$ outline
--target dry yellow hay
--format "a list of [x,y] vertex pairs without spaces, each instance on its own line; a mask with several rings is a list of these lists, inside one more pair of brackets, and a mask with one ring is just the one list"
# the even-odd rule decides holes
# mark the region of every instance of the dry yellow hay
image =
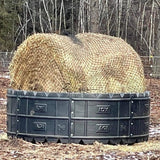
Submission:
[[144,74],[143,67],[140,58],[131,46],[124,41],[122,39],[106,35],[91,33],[86,33],[84,34],[78,34],[73,38],[55,34],[35,34],[27,38],[18,48],[10,65],[11,87],[15,89],[28,90],[54,92],[78,92],[101,93],[128,93],[143,92],[145,91]]

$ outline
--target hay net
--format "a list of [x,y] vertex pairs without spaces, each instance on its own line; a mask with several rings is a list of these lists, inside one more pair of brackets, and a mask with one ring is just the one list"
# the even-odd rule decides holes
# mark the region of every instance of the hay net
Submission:
[[38,91],[55,92],[78,92],[101,93],[136,93],[145,91],[144,75],[143,66],[138,55],[131,46],[124,41],[122,39],[106,35],[91,33],[86,33],[82,34],[78,34],[73,38],[55,34],[35,34],[29,37],[20,45],[15,53],[9,68],[10,68],[11,86],[14,89]]

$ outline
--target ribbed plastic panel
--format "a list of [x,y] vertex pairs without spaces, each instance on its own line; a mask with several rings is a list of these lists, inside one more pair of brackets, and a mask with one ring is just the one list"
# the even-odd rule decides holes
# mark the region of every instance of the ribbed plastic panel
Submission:
[[67,143],[81,143],[90,144],[95,141],[112,144],[132,144],[136,142],[146,141],[148,139],[149,131],[150,102],[149,92],[134,94],[99,94],[77,93],[57,93],[35,92],[29,92],[25,91],[8,89],[7,96],[7,132],[9,136],[14,136],[22,138],[29,141],[36,141],[38,142],[49,141]]

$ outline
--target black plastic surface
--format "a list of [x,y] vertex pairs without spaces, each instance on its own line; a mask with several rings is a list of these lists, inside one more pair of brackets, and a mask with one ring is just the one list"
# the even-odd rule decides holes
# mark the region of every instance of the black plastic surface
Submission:
[[138,94],[99,94],[77,93],[55,93],[35,92],[31,92],[8,89],[7,94],[7,131],[8,135],[13,136],[20,137],[29,141],[39,141],[37,142],[49,141],[67,143],[82,143],[89,144],[98,141],[103,143],[118,144],[132,144],[136,142],[146,141],[148,139],[149,131],[150,102],[149,92]]

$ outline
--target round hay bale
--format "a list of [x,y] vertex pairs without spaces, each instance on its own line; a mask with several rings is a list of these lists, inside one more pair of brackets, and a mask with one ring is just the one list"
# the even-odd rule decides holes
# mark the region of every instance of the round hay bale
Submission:
[[91,33],[86,33],[82,34],[78,34],[73,38],[55,34],[35,34],[29,37],[20,45],[15,53],[12,61],[10,65],[11,87],[14,89],[38,91],[55,92],[78,92],[101,93],[130,93],[145,92],[145,87],[143,66],[139,56],[132,47],[123,40],[122,39],[106,35]]

